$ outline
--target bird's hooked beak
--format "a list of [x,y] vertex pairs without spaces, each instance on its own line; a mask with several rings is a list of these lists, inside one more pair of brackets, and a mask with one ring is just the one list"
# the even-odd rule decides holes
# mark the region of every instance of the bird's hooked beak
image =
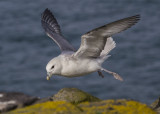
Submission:
[[47,73],[47,75],[46,79],[49,80],[50,80],[50,79],[52,75],[51,73]]

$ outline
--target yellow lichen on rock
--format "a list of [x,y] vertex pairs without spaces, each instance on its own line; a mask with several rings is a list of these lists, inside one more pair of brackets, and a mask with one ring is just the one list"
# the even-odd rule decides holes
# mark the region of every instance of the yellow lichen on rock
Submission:
[[48,102],[37,104],[24,108],[18,109],[14,111],[7,113],[10,114],[60,114],[58,113],[67,114],[72,114],[77,113],[77,114],[81,112],[80,109],[79,109],[75,106],[70,103],[63,101],[59,101],[51,102],[52,101]]
[[87,102],[81,103],[77,105],[64,101],[53,101],[37,104],[24,108],[18,109],[7,114],[156,114],[156,112],[154,111],[145,104],[140,103],[140,102],[129,100],[103,100],[105,101],[93,102]]
[[105,101],[89,103],[88,102],[79,104],[78,106],[82,108],[82,110],[88,114],[115,114],[115,113],[120,114],[156,114],[156,112],[155,112],[150,108],[146,105],[138,102],[137,101],[127,100],[105,100]]

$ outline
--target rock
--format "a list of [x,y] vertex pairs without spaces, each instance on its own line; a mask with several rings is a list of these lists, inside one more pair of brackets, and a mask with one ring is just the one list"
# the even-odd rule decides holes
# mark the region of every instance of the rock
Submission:
[[160,114],[160,96],[159,99],[154,102],[150,105],[157,113],[158,111],[158,114]]
[[0,102],[0,112],[3,112],[15,109],[16,107],[17,109],[17,105],[15,101],[6,101],[4,102]]
[[44,103],[45,102],[52,101],[50,97],[45,97],[47,98],[42,98],[36,101],[34,104]]
[[[7,114],[87,114],[103,114],[101,113],[108,114],[156,114],[158,113],[145,104],[136,101],[130,100],[121,99],[119,100],[101,100],[93,96],[78,89],[74,88],[65,88],[63,89],[62,89],[56,94],[52,97],[45,98],[38,100],[37,101],[38,98],[28,96],[21,93],[0,93],[0,102],[4,102],[0,104],[2,104],[2,108],[4,108],[4,103],[8,104],[8,108],[10,105],[10,109],[21,106],[24,108],[19,108],[13,111],[7,112],[4,113]],[[159,99],[158,102],[153,106],[159,108]],[[22,106],[26,106],[26,104],[33,104],[33,105],[25,107]],[[32,99],[31,101],[29,100]]]
[[54,101],[65,101],[76,104],[83,102],[89,101],[88,102],[100,101],[101,100],[91,95],[76,88],[64,88],[62,89],[61,89],[59,92],[50,98]]
[[103,100],[105,101],[93,102],[84,102],[77,105],[64,101],[51,101],[43,103],[37,104],[19,109],[17,109],[6,114],[103,114],[101,113],[106,114],[156,114],[156,112],[154,111],[149,107],[145,104],[143,104],[139,102],[131,100]]
[[27,106],[32,104],[37,100],[39,99],[37,97],[33,97],[26,95],[22,93],[16,92],[0,92],[0,112],[3,112],[15,109],[16,108]]

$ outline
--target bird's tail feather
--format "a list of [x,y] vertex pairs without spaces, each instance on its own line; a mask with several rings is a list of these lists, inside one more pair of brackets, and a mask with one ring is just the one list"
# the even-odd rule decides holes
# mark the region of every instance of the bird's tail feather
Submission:
[[[105,45],[104,50],[102,50],[101,54],[100,52],[100,57],[102,57],[108,55],[109,52],[116,47],[116,44],[112,37],[109,37],[109,39],[108,37]],[[107,58],[108,58],[108,57],[107,56]]]

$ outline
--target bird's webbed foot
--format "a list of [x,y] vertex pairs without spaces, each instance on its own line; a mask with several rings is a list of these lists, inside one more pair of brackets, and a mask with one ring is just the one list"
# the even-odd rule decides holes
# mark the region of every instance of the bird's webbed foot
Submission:
[[102,70],[101,68],[101,70],[106,72],[114,76],[114,78],[118,80],[123,81],[123,79],[120,75],[116,73],[103,68]]

